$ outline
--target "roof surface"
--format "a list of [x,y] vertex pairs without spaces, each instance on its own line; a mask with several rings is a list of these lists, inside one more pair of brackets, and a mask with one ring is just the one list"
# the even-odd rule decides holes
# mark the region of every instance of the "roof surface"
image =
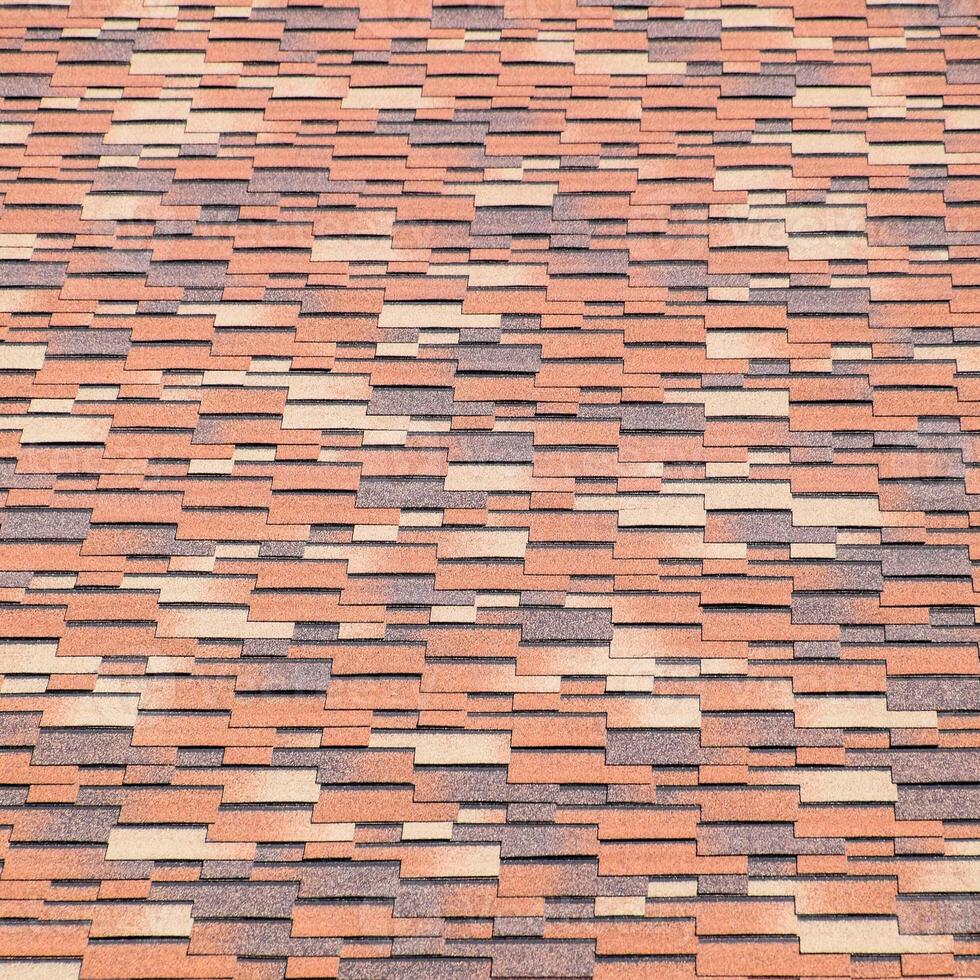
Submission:
[[977,610],[980,504],[980,36],[974,0],[902,3],[807,0],[638,6],[557,0],[302,2],[294,0],[57,0],[0,10],[0,980],[402,980],[980,977],[980,694]]

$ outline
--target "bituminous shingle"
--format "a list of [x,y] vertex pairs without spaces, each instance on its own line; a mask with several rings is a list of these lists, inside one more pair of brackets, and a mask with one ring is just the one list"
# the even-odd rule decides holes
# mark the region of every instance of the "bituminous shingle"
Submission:
[[963,0],[855,7],[526,3],[206,7],[37,4],[6,5],[0,68],[0,638],[1,976],[25,980],[329,977],[394,980],[972,975],[980,696],[975,583],[980,336],[977,285],[976,12]]

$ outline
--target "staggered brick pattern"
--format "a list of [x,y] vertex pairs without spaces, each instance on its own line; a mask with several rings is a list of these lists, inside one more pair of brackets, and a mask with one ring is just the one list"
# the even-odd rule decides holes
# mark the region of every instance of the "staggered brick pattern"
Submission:
[[80,0],[26,4],[0,5],[0,980],[179,978],[415,980],[980,976],[980,536],[980,37],[976,1],[684,0],[650,7],[567,0],[300,2],[296,0]]

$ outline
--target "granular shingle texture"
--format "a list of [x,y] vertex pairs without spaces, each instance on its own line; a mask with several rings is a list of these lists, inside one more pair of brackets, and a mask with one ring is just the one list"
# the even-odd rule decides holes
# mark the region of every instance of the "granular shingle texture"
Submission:
[[646,6],[627,0],[69,0],[4,0],[0,23],[0,980],[409,980],[980,977],[980,33],[976,0],[692,0]]

